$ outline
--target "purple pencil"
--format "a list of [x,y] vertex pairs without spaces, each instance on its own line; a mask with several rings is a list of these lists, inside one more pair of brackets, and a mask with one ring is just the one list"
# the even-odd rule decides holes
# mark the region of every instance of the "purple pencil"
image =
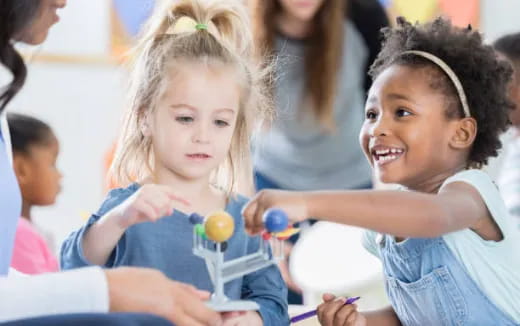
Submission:
[[[295,323],[314,316],[317,314],[317,310],[313,310],[293,317],[290,320],[291,323]],[[347,299],[344,305],[351,304],[361,298],[359,297],[355,297]]]

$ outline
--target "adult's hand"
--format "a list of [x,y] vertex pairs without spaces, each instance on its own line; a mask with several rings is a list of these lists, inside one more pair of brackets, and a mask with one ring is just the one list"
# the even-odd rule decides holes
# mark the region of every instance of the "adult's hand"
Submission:
[[221,325],[222,321],[220,315],[206,307],[203,301],[209,298],[208,292],[198,290],[192,286],[170,280],[163,273],[153,269],[143,268],[122,267],[114,269],[106,270],[106,274],[109,288],[110,312],[138,312],[155,314],[167,319],[177,326],[208,326]]

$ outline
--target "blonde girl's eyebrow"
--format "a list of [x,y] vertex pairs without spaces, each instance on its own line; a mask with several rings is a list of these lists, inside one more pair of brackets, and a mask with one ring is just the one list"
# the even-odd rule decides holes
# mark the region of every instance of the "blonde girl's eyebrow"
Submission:
[[[193,106],[188,104],[179,103],[181,104],[174,104],[170,105],[170,108],[177,109],[188,109],[194,111],[198,111],[196,110],[198,109]],[[217,113],[228,112],[232,114],[236,114],[236,110],[229,108],[219,108],[215,110],[216,112]]]
[[236,112],[236,110],[229,108],[218,108],[220,109],[216,109],[216,113],[228,113],[235,114]]
[[197,109],[189,104],[180,103],[178,104],[173,104],[169,106],[170,108],[177,109],[188,109],[194,111],[198,110]]

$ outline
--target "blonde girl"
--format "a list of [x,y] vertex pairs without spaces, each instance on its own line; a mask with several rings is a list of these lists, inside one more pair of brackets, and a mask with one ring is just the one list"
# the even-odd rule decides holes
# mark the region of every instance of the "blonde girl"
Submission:
[[[237,258],[257,250],[260,242],[258,237],[250,238],[246,235],[240,212],[247,199],[236,194],[236,189],[242,184],[241,175],[251,175],[249,160],[249,136],[254,125],[252,119],[262,115],[268,102],[263,99],[259,71],[250,60],[251,39],[247,15],[241,3],[230,1],[185,0],[166,3],[164,7],[159,8],[146,27],[137,49],[130,89],[130,105],[114,162],[113,170],[119,184],[130,184],[126,187],[111,191],[98,212],[93,215],[84,227],[70,236],[62,246],[61,259],[63,268],[73,268],[93,264],[109,267],[124,265],[154,267],[173,279],[192,284],[200,289],[212,291],[212,284],[203,260],[192,255],[192,227],[187,216],[193,211],[203,215],[218,210],[225,210],[234,217],[236,231],[227,244],[225,259]],[[287,323],[286,288],[276,267],[272,266],[226,284],[225,293],[231,299],[248,299],[256,301],[261,309],[257,312],[237,313],[224,315],[226,325],[282,325]]]

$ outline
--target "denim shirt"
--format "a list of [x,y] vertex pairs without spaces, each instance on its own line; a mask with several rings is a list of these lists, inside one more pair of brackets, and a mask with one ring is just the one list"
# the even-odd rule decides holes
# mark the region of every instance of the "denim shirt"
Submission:
[[[202,290],[213,291],[213,286],[204,259],[192,254],[192,226],[186,214],[176,211],[170,216],[164,217],[154,223],[148,222],[137,224],[128,228],[110,256],[105,266],[109,268],[119,266],[138,266],[155,268],[165,273],[169,278],[182,282],[191,284]],[[276,266],[271,266],[234,280],[225,284],[225,294],[231,299],[245,299],[257,302],[260,307],[259,312],[265,325],[288,325],[287,288]],[[135,183],[127,188],[112,190],[98,212],[91,217],[85,226],[70,235],[63,244],[61,250],[61,267],[67,269],[90,265],[83,254],[82,245],[82,238],[88,228],[97,221],[112,208],[120,204],[139,189],[139,185]],[[229,201],[226,210],[234,218],[235,226],[235,231],[233,235],[228,241],[228,246],[225,252],[225,261],[249,254],[258,250],[260,243],[260,237],[250,237],[245,233],[241,210],[248,199],[238,196]]]
[[386,290],[393,308],[403,326],[422,325],[436,325],[440,326],[457,325],[493,325],[508,326],[519,325],[501,310],[486,296],[469,275],[447,246],[443,238],[426,239],[422,238],[409,238],[402,242],[397,243],[392,236],[385,235],[380,242],[380,254],[384,268]]

